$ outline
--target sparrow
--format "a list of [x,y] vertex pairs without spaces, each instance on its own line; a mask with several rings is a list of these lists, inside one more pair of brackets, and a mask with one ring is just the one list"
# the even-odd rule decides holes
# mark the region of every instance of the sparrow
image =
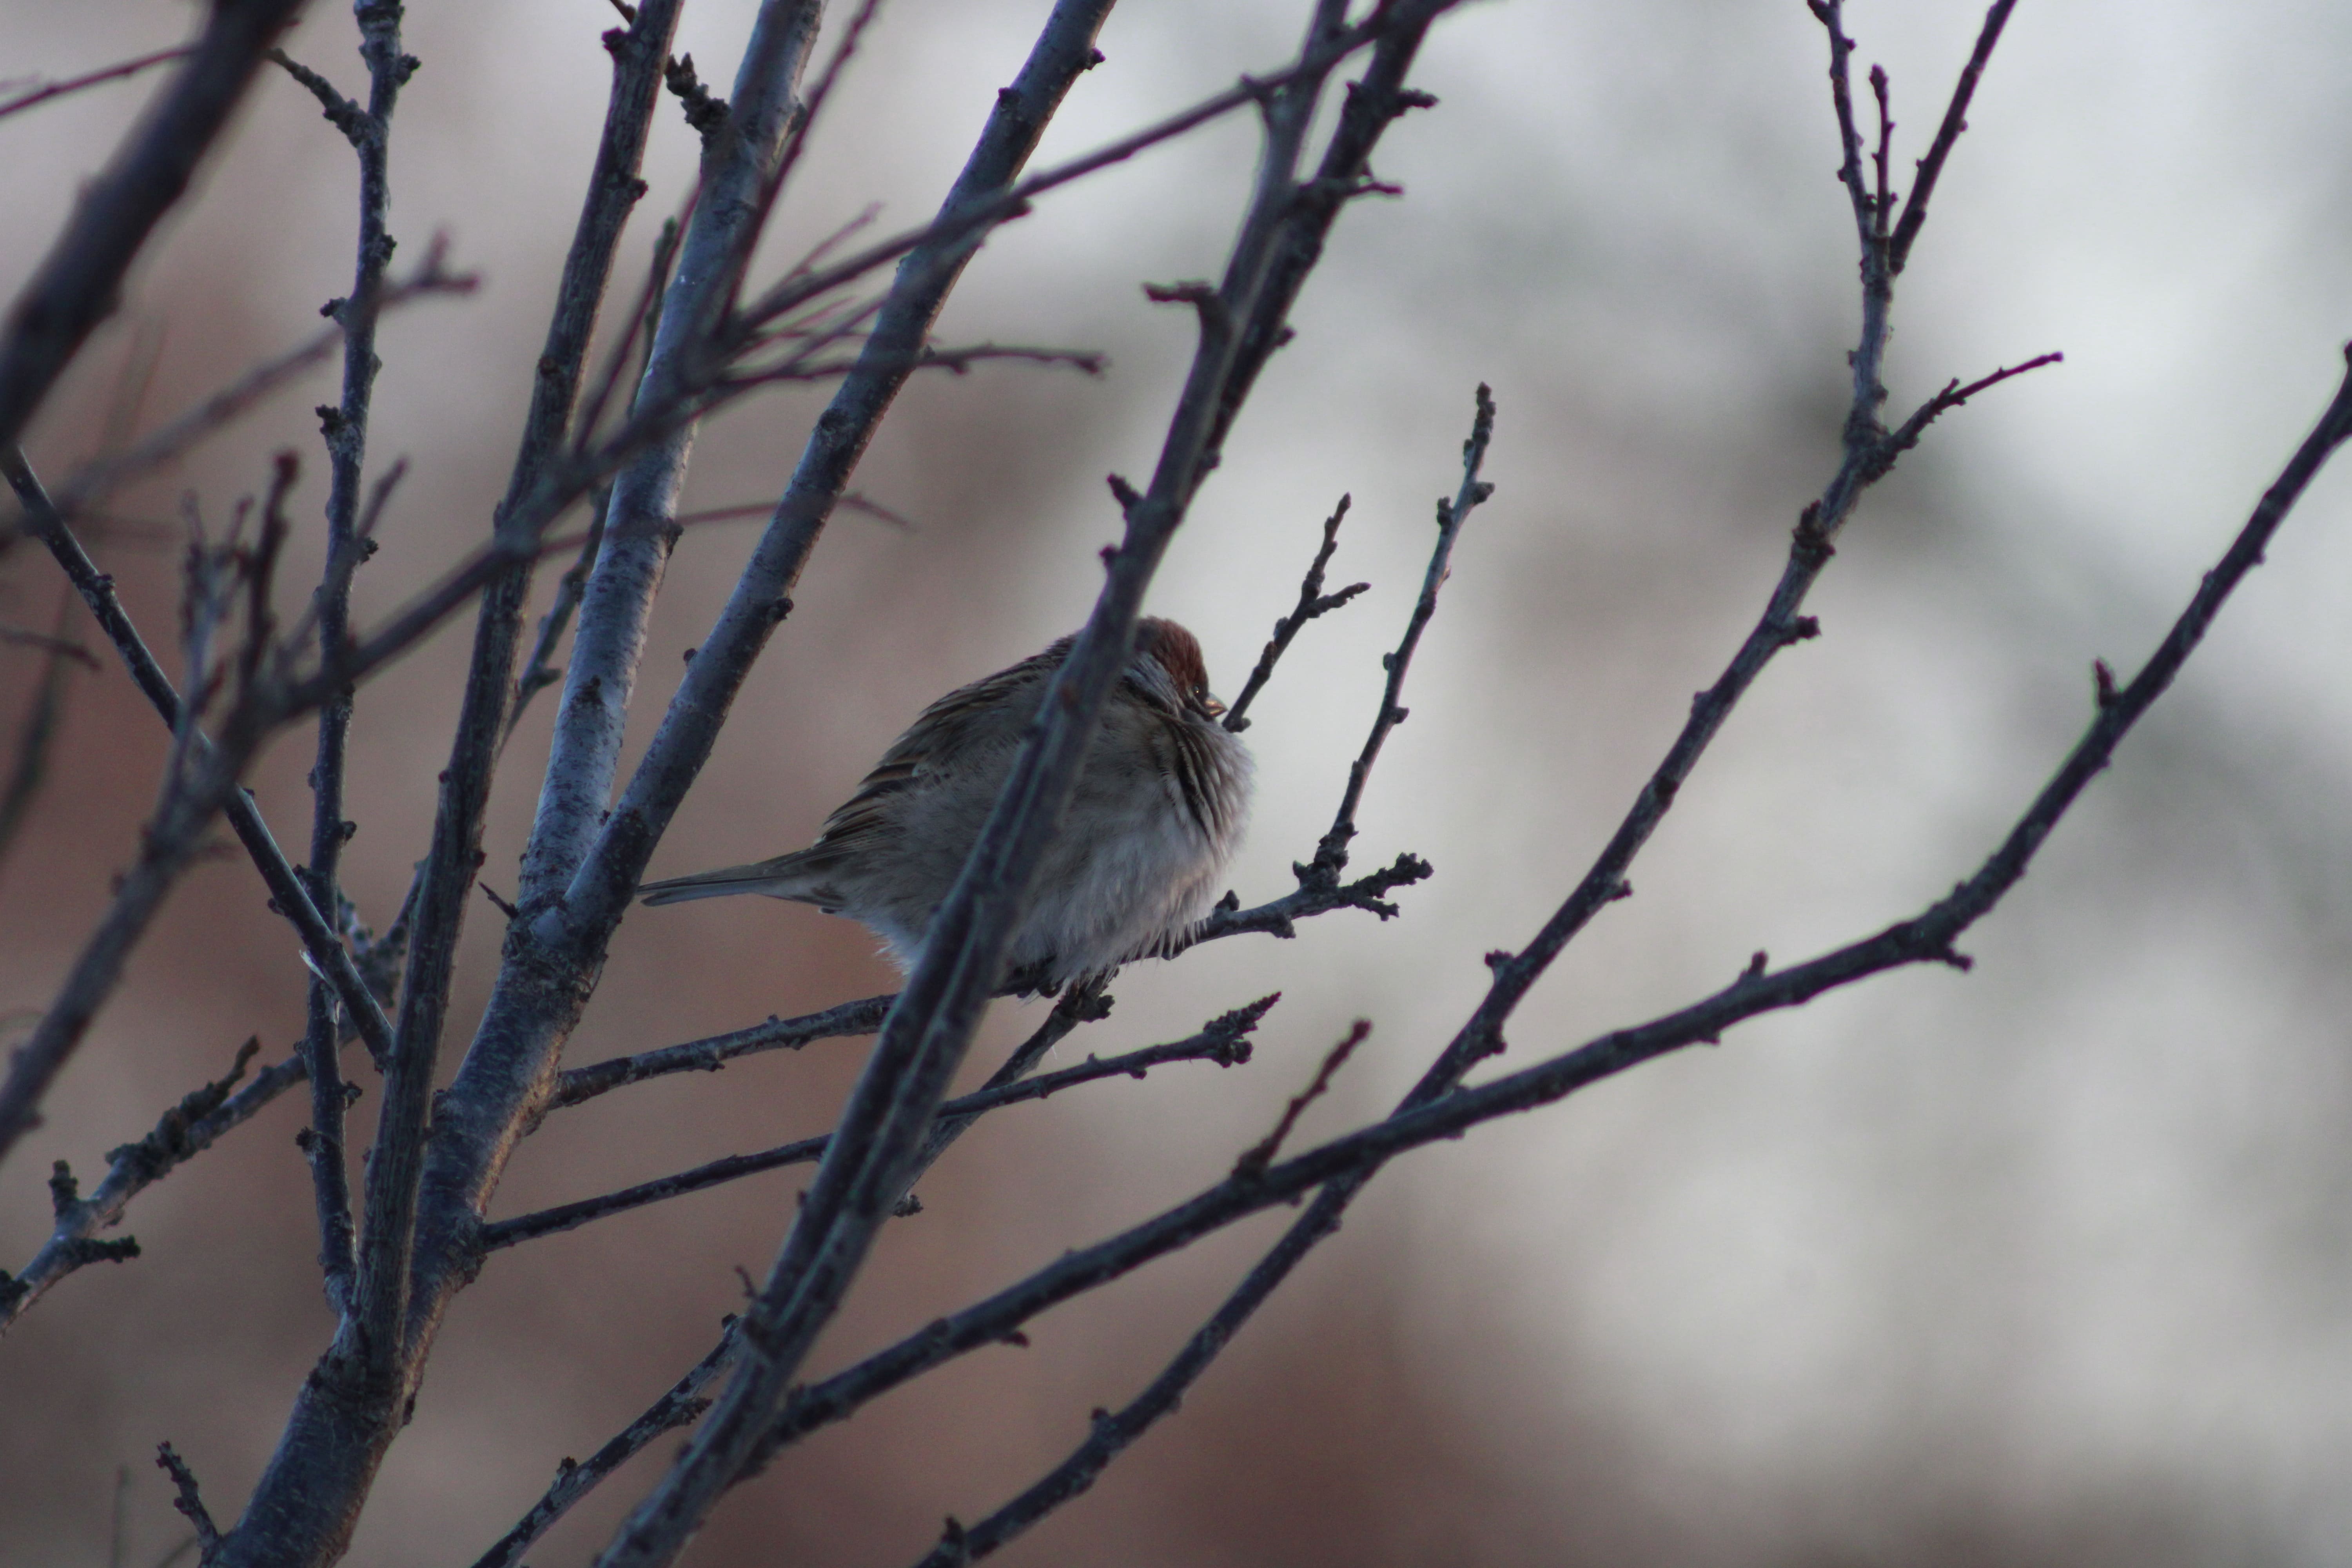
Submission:
[[[1028,905],[1008,949],[1007,970],[1015,989],[1053,991],[1144,956],[1171,956],[1188,943],[1245,827],[1253,763],[1240,738],[1215,722],[1225,708],[1211,692],[1199,642],[1173,621],[1148,616],[1138,623],[1133,657],[1107,702],[1065,818],[1034,879]],[[919,962],[931,918],[953,886],[1007,778],[1024,734],[1076,637],[1063,637],[1037,655],[938,699],[898,739],[808,847],[770,859],[643,885],[646,905],[746,893],[804,902],[866,924],[903,971]]]

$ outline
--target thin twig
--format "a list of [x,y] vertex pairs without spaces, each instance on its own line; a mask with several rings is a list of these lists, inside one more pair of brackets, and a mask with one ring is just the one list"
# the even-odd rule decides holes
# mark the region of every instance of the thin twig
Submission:
[[53,1186],[55,1214],[51,1235],[23,1269],[12,1278],[0,1271],[0,1331],[7,1327],[62,1278],[90,1262],[124,1260],[140,1255],[136,1242],[129,1238],[98,1241],[95,1234],[120,1222],[131,1198],[248,1119],[306,1075],[299,1057],[267,1068],[241,1090],[235,1089],[259,1044],[253,1039],[237,1052],[227,1074],[190,1092],[163,1114],[152,1130],[136,1142],[108,1151],[109,1172],[88,1197],[67,1196]]
[[[1108,976],[1100,976],[1067,987],[1041,1025],[991,1075],[977,1095],[983,1097],[1044,1082],[1027,1077],[1043,1059],[1081,1025],[1108,1018],[1116,1000],[1107,993]],[[976,1120],[976,1110],[959,1116],[944,1115],[944,1106],[911,1165],[893,1212],[908,1213],[913,1186]],[[1268,998],[1244,1019],[1240,1013],[1224,1015],[1184,1044],[1210,1043],[1237,1039],[1250,1028],[1276,998]]]
[[[186,623],[192,699],[182,707],[157,805],[140,839],[137,861],[122,876],[108,909],[69,966],[53,1001],[26,1043],[14,1053],[0,1089],[0,1157],[40,1121],[38,1106],[121,978],[125,963],[178,878],[199,857],[212,816],[236,793],[238,776],[268,733],[252,717],[247,697],[270,631],[266,591],[283,531],[282,501],[294,476],[290,456],[280,455],[257,542],[247,549],[235,527],[218,546],[197,537],[189,551],[191,608]],[[241,595],[247,604],[245,644],[219,661],[220,676],[236,675],[239,700],[217,743],[205,744],[196,717],[214,679],[212,635]],[[11,481],[30,478],[17,456]]]
[[2046,366],[2063,363],[2065,355],[2053,350],[2011,367],[2003,367],[1964,386],[1955,378],[1885,437],[1873,460],[1869,478],[1875,479],[1890,468],[1900,454],[1914,447],[1928,426],[1943,413],[1961,405],[1979,393],[2010,379]]
[[[766,231],[767,222],[835,87],[880,8],[882,0],[861,0],[813,88],[795,105],[780,152],[760,183],[756,205],[749,221],[737,231],[727,268],[727,312],[731,316],[740,301],[740,287],[759,238]],[[727,110],[732,122],[738,112],[731,107]]]
[[175,1493],[173,1507],[190,1521],[196,1533],[202,1558],[208,1559],[220,1544],[220,1534],[203,1501],[195,1477],[185,1462],[167,1441],[158,1445],[157,1465],[167,1472],[174,1482]]
[[683,1044],[614,1058],[565,1071],[542,1109],[549,1111],[572,1106],[625,1086],[682,1071],[715,1071],[738,1057],[781,1048],[796,1048],[818,1039],[866,1036],[877,1028],[895,995],[881,995],[843,1004],[821,1012],[787,1020],[770,1019],[764,1024]]
[[2017,0],[1995,0],[1988,11],[1969,58],[1961,74],[1927,155],[1917,163],[1916,183],[1890,238],[1888,265],[1891,274],[1901,273],[1927,215],[1927,203],[1948,159],[1966,126],[1966,116],[1975,90]]
[[37,106],[41,103],[113,80],[124,79],[159,64],[185,58],[194,52],[192,47],[182,46],[148,54],[74,78],[29,89],[14,98],[0,102],[0,119]]
[[663,1434],[690,1424],[708,1408],[709,1401],[702,1394],[733,1354],[737,1342],[733,1331],[737,1319],[730,1316],[718,1344],[640,1416],[583,1462],[562,1461],[554,1482],[516,1525],[476,1562],[472,1568],[515,1568],[521,1555],[578,1500]]
[[[1024,1078],[1017,1070],[1005,1079],[940,1105],[933,1132],[941,1148],[980,1116],[1006,1106],[1042,1100],[1076,1085],[1118,1077],[1142,1079],[1152,1066],[1204,1059],[1229,1068],[1250,1059],[1247,1036],[1276,998],[1272,996],[1220,1018],[1185,1039],[1082,1063],[1053,1073]],[[830,1142],[829,1136],[819,1135],[755,1152],[731,1156],[611,1193],[484,1225],[479,1244],[485,1253],[767,1171],[818,1161]],[[1041,1051],[1018,1053],[1010,1067],[1025,1056],[1033,1062]]]
[[555,599],[542,619],[522,672],[517,679],[500,746],[510,741],[530,700],[540,691],[561,681],[562,676],[554,666],[554,651],[576,611],[604,534],[611,491],[609,485],[597,492],[590,527],[578,542],[579,555],[559,580]]
[[1330,828],[1318,843],[1314,860],[1299,873],[1302,885],[1333,885],[1348,864],[1348,845],[1356,834],[1355,817],[1373,766],[1389,734],[1409,715],[1400,701],[1406,676],[1421,638],[1435,611],[1438,593],[1449,574],[1452,551],[1471,511],[1493,494],[1493,487],[1480,477],[1492,434],[1496,409],[1488,389],[1483,383],[1476,389],[1473,430],[1464,446],[1464,479],[1454,499],[1436,502],[1437,539],[1418,599],[1396,649],[1382,658],[1387,675],[1379,711],[1358,758],[1351,763],[1348,781]]
[[632,386],[642,384],[660,317],[661,303],[672,279],[678,242],[702,195],[699,182],[689,190],[680,211],[666,220],[656,242],[651,264],[624,322],[622,336],[606,352],[604,363],[573,420],[573,447],[583,447],[604,425],[604,414],[612,396],[624,383]]
[[[296,641],[315,628],[321,649],[341,650],[349,641],[350,586],[373,522],[405,468],[395,463],[362,506],[373,383],[381,364],[375,350],[377,311],[366,306],[382,294],[394,241],[388,226],[390,131],[400,91],[418,62],[401,52],[401,7],[362,4],[357,12],[372,89],[365,108],[343,98],[324,79],[275,48],[269,57],[311,91],[357,153],[359,218],[351,301],[334,314],[345,321],[341,397],[335,409],[321,410],[322,436],[330,461],[326,555],[320,586]],[[338,1063],[341,1034],[337,996],[326,977],[313,973],[303,1048],[310,1082],[311,1118],[304,1146],[312,1177],[324,1293],[340,1316],[351,1308],[356,1268],[355,1236],[344,1132],[347,1101]],[[344,778],[354,693],[348,685],[320,704],[315,757],[309,779],[315,798],[310,857],[304,875],[313,903],[321,910],[341,908],[340,862],[342,847],[359,826],[344,816]]]
[[0,644],[37,649],[47,655],[50,661],[68,659],[93,672],[100,668],[98,659],[83,646],[58,633],[41,633],[16,626],[0,625]]
[[1359,1019],[1326,1056],[1309,1087],[1292,1098],[1275,1128],[1265,1138],[1242,1153],[1233,1169],[1234,1175],[1246,1177],[1264,1173],[1307,1109],[1325,1093],[1338,1072],[1372,1031],[1369,1019]]
[[1430,863],[1406,852],[1389,866],[1345,884],[1302,886],[1286,896],[1249,909],[1239,908],[1237,897],[1229,894],[1186,940],[1187,946],[1246,932],[1270,934],[1285,941],[1296,936],[1295,921],[1342,909],[1361,909],[1385,921],[1401,912],[1385,896],[1396,889],[1423,881],[1434,874]]
[[1344,494],[1323,526],[1322,542],[1302,581],[1297,604],[1290,614],[1279,618],[1255,666],[1223,721],[1227,730],[1237,733],[1248,728],[1247,709],[1270,679],[1275,667],[1300,629],[1308,622],[1339,608],[1370,589],[1370,584],[1360,582],[1328,596],[1321,592],[1326,567],[1336,548],[1338,532],[1351,502],[1351,497]]
[[369,142],[389,128],[375,121],[368,110],[342,94],[324,77],[290,58],[283,48],[271,48],[267,57],[319,100],[325,119],[336,126],[354,147],[363,151]]
[[[341,943],[338,931],[312,903],[307,890],[259,814],[248,792],[233,792],[223,810],[270,892],[272,909],[286,917],[300,934],[307,961],[333,980],[347,1016],[380,1062],[389,1051],[392,1030],[373,994]],[[136,684],[168,726],[178,731],[184,708],[179,694],[124,610],[110,576],[100,572],[59,514],[20,451],[0,452],[0,466],[24,506],[31,531],[49,550],[117,650]]]

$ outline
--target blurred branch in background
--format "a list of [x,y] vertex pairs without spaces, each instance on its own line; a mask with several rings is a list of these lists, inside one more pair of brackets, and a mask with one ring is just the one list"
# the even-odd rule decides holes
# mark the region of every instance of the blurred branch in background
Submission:
[[1,118],[95,86],[129,78],[152,67],[187,57],[193,51],[185,47],[155,51],[64,80],[26,87],[11,97],[0,99]]

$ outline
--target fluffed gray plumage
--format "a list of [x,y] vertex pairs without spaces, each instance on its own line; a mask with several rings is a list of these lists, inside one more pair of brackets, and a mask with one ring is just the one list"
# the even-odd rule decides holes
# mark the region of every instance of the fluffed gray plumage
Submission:
[[[1009,950],[1008,973],[1049,990],[1142,956],[1164,956],[1182,945],[1213,899],[1216,882],[1244,831],[1252,762],[1241,740],[1214,721],[1224,708],[1211,693],[1198,641],[1176,622],[1149,617],[1139,622],[1134,656],[1107,705],[1064,822],[1034,883],[1030,904]],[[761,861],[644,885],[647,905],[747,893],[805,902],[867,924],[904,970],[918,962],[931,917],[954,883],[1008,775],[1024,730],[1074,639],[1065,637],[1034,658],[951,692],[926,708],[806,848]]]

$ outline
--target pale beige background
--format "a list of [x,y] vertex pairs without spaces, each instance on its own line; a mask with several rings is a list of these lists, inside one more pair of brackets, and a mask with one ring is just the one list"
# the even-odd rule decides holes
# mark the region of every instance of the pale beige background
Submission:
[[[1895,976],[1412,1160],[1388,1174],[1206,1383],[1090,1495],[1006,1554],[1013,1564],[2331,1564],[2352,1555],[2352,523],[2342,474],[2324,478],[2179,688],[1969,942],[1979,965]],[[1005,1113],[958,1149],[819,1353],[826,1367],[1213,1178],[1270,1120],[1349,1017],[1376,1021],[1371,1046],[1307,1125],[1329,1132],[1391,1100],[1479,993],[1479,953],[1522,939],[1575,879],[1777,574],[1789,523],[1830,471],[1854,314],[1820,29],[1796,2],[1479,5],[1443,25],[1421,78],[1444,106],[1399,126],[1379,162],[1412,193],[1347,217],[1158,587],[1230,693],[1293,591],[1313,530],[1342,489],[1357,508],[1334,572],[1376,590],[1310,631],[1258,712],[1262,791],[1244,897],[1267,897],[1313,843],[1427,547],[1430,501],[1451,486],[1472,386],[1495,385],[1492,476],[1363,818],[1362,860],[1428,856],[1439,868],[1396,923],[1334,917],[1294,944],[1235,941],[1118,988],[1119,1010],[1066,1055],[1148,1043],[1278,986],[1248,1069],[1161,1073]],[[2062,368],[1956,414],[1866,502],[1811,606],[1826,632],[1778,664],[1603,918],[1511,1031],[1517,1060],[1649,1015],[1736,973],[1750,951],[1793,959],[1913,911],[1980,858],[2085,720],[2094,656],[2136,662],[2334,384],[2352,326],[2342,8],[2032,0],[2020,7],[1904,285],[1890,380],[1906,406],[1949,377],[2056,348]],[[1102,346],[1101,381],[1022,367],[923,384],[903,399],[857,486],[920,524],[843,517],[657,858],[662,874],[799,844],[924,700],[1025,653],[1084,616],[1112,531],[1102,474],[1146,471],[1190,342],[1181,313],[1154,310],[1138,285],[1213,273],[1252,156],[1245,125],[1223,126],[1067,192],[993,240],[947,313],[950,337]],[[327,1324],[291,1100],[136,1205],[144,1258],[67,1281],[0,1346],[0,1563],[107,1561],[114,1472],[127,1465],[126,1563],[149,1563],[184,1532],[149,1458],[172,1439],[221,1510],[241,1499]],[[395,230],[415,256],[435,230],[486,280],[479,297],[418,307],[386,327],[373,452],[411,477],[359,589],[380,613],[478,534],[502,476],[605,89],[590,0],[418,6],[397,137]],[[351,1560],[462,1564],[708,1344],[790,1213],[782,1177],[606,1224],[493,1260],[458,1304]],[[1046,1320],[830,1433],[741,1490],[692,1552],[697,1564],[896,1564],[988,1511],[1131,1394],[1270,1236],[1270,1220]],[[144,263],[32,443],[47,470],[90,450],[139,333],[161,334],[150,422],[312,329],[349,283],[350,157],[304,93],[266,82],[199,198]],[[0,1266],[38,1245],[49,1161],[94,1173],[250,1031],[280,1053],[299,1028],[302,974],[250,871],[233,856],[177,894],[49,1105],[52,1120],[0,1173]],[[1046,5],[894,0],[813,147],[776,257],[879,199],[886,224],[922,216]],[[791,1013],[886,986],[857,929],[755,900],[642,912],[624,927],[575,1060]],[[78,680],[62,758],[29,834],[0,869],[0,1007],[39,1007],[132,848],[159,731],[113,668]],[[502,1213],[820,1128],[855,1067],[855,1043],[740,1065],[560,1118],[521,1151]],[[1129,0],[1046,145],[1065,155],[1286,50],[1297,8]],[[421,850],[465,634],[451,631],[371,689],[360,705],[349,885],[387,913]],[[0,122],[0,269],[13,289],[152,78]],[[1860,56],[1894,72],[1905,167],[1923,149],[1978,14],[1971,5],[1858,2]],[[0,73],[63,75],[172,40],[189,21],[177,5],[0,9]],[[167,519],[183,486],[214,509],[303,452],[314,518],[321,468],[309,405],[333,395],[321,375],[124,509]],[[691,505],[771,494],[797,451],[813,395],[779,395],[705,434]],[[693,535],[678,553],[656,626],[646,688],[665,696],[747,545],[740,524]],[[506,891],[551,700],[509,754],[483,875]],[[171,552],[123,536],[105,552],[159,635],[170,625]],[[289,842],[307,817],[307,739],[289,738],[257,780]],[[747,0],[690,7],[681,46],[723,82]],[[0,559],[0,617],[41,623],[58,591],[28,548]],[[690,169],[690,138],[665,113],[635,265]],[[583,1561],[651,1460],[539,1551],[543,1564]],[[318,5],[292,41],[353,88],[347,12]],[[477,910],[458,1012],[477,1008],[496,921]],[[0,652],[12,726],[31,661]],[[1003,1004],[984,1054],[1035,1016]]]

